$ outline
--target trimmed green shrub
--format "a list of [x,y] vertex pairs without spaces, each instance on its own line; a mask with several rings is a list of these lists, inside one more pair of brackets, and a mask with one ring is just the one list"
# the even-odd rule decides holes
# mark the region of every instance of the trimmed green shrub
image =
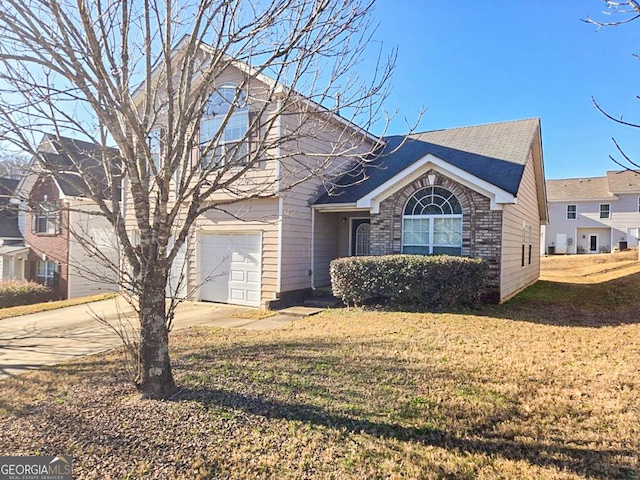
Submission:
[[333,292],[348,305],[363,305],[377,303],[396,308],[400,307],[423,310],[440,310],[458,307],[478,305],[487,283],[489,271],[488,264],[481,259],[443,255],[429,256],[403,254],[395,255],[339,258],[331,262],[330,271]]
[[43,285],[28,281],[22,280],[8,280],[0,282],[0,308],[4,308],[21,305],[27,305],[50,301],[57,298],[54,292],[49,288]]

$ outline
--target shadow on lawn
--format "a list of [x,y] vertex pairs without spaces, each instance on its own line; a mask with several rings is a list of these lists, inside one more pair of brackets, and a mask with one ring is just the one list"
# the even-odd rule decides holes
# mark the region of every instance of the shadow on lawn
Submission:
[[382,305],[368,306],[369,309],[393,313],[435,313],[468,314],[557,326],[597,328],[611,326],[640,323],[640,272],[600,283],[582,284],[541,280],[526,289],[504,304],[485,304],[476,308],[452,309],[441,311],[428,311],[413,309],[409,306],[405,308],[393,308]]
[[486,306],[477,312],[481,315],[559,326],[571,326],[596,328],[610,326],[640,323],[640,272],[605,282],[592,284],[576,284],[541,280],[526,289],[511,300],[500,306]]
[[620,457],[634,457],[638,453],[630,450],[582,448],[571,446],[524,442],[497,435],[481,435],[480,430],[486,431],[492,429],[490,425],[475,430],[476,434],[463,437],[444,431],[425,428],[405,427],[397,424],[374,422],[331,413],[317,406],[298,403],[288,403],[247,395],[225,390],[204,388],[202,389],[185,389],[174,397],[174,401],[197,401],[204,405],[234,409],[271,419],[280,419],[295,421],[337,429],[343,429],[354,434],[366,434],[385,439],[418,442],[424,445],[456,450],[462,453],[496,455],[514,461],[523,461],[543,467],[551,466],[600,479],[621,478],[636,478],[637,471],[628,466],[619,464]]

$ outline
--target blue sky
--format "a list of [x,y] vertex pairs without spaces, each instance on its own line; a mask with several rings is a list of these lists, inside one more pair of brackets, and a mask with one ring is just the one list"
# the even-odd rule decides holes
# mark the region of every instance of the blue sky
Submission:
[[610,138],[615,137],[629,155],[640,163],[640,129],[618,126],[598,112],[590,101],[592,95],[614,116],[624,115],[625,120],[640,122],[640,101],[634,98],[640,94],[640,61],[632,55],[640,52],[640,21],[619,27],[598,30],[580,20],[588,15],[603,19],[604,4],[601,0],[523,1],[494,0],[486,1],[378,0],[374,14],[379,27],[375,37],[383,42],[385,49],[398,45],[399,54],[392,84],[392,92],[386,103],[388,109],[401,111],[390,126],[388,134],[403,133],[407,128],[404,118],[416,120],[420,105],[425,108],[418,131],[537,117],[542,120],[544,158],[547,178],[598,176],[617,167],[607,156],[617,153]]

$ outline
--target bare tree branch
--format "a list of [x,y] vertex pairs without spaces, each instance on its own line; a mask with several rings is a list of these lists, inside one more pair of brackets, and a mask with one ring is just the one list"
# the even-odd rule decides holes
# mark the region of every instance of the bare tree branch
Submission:
[[[69,204],[63,208],[106,220],[114,231],[119,255],[117,261],[97,247],[90,229],[75,228],[74,236],[94,258],[107,265],[97,276],[118,275],[121,288],[132,298],[136,298],[140,328],[140,388],[145,396],[165,397],[174,391],[167,346],[168,332],[177,299],[165,305],[165,291],[172,264],[192,233],[198,218],[210,211],[221,211],[236,203],[279,197],[307,182],[329,189],[340,174],[360,171],[380,147],[380,141],[367,132],[376,121],[389,119],[382,106],[388,91],[397,51],[384,54],[381,47],[372,53],[371,0],[269,0],[265,2],[202,0],[154,0],[128,1],[4,0],[0,10],[0,139],[33,156],[41,174],[75,176],[84,197],[92,202],[92,208]],[[62,147],[59,153],[71,163],[64,172],[37,145],[46,133],[54,142],[70,136],[96,144],[90,169]],[[378,61],[372,71],[356,74],[363,59],[373,53]]]

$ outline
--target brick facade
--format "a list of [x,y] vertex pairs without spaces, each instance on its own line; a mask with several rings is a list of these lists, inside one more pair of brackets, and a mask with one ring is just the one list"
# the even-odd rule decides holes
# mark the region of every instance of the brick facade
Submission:
[[[69,234],[67,226],[67,212],[61,210],[60,217],[60,228],[56,234],[36,233],[32,230],[32,212],[27,212],[25,220],[25,242],[30,248],[24,275],[30,280],[37,281],[37,262],[42,260],[46,254],[47,261],[58,262],[57,285],[52,287],[57,293],[60,298],[66,298],[68,291],[68,262]],[[34,206],[45,201],[45,194],[48,202],[56,202],[62,207],[58,188],[53,179],[49,177],[40,177],[30,192],[30,204]]]
[[[451,191],[457,198],[462,208],[463,218],[462,245],[462,255],[483,258],[488,262],[490,269],[490,282],[489,289],[492,296],[499,292],[500,282],[502,219],[502,211],[490,209],[490,199],[458,183],[443,175],[431,170],[423,176],[381,202],[378,214],[371,214],[371,230],[370,247],[372,255],[380,255],[396,253],[402,253],[402,220],[405,204],[416,191],[429,186],[439,186]],[[435,180],[432,185],[428,183],[428,175],[435,175]]]

